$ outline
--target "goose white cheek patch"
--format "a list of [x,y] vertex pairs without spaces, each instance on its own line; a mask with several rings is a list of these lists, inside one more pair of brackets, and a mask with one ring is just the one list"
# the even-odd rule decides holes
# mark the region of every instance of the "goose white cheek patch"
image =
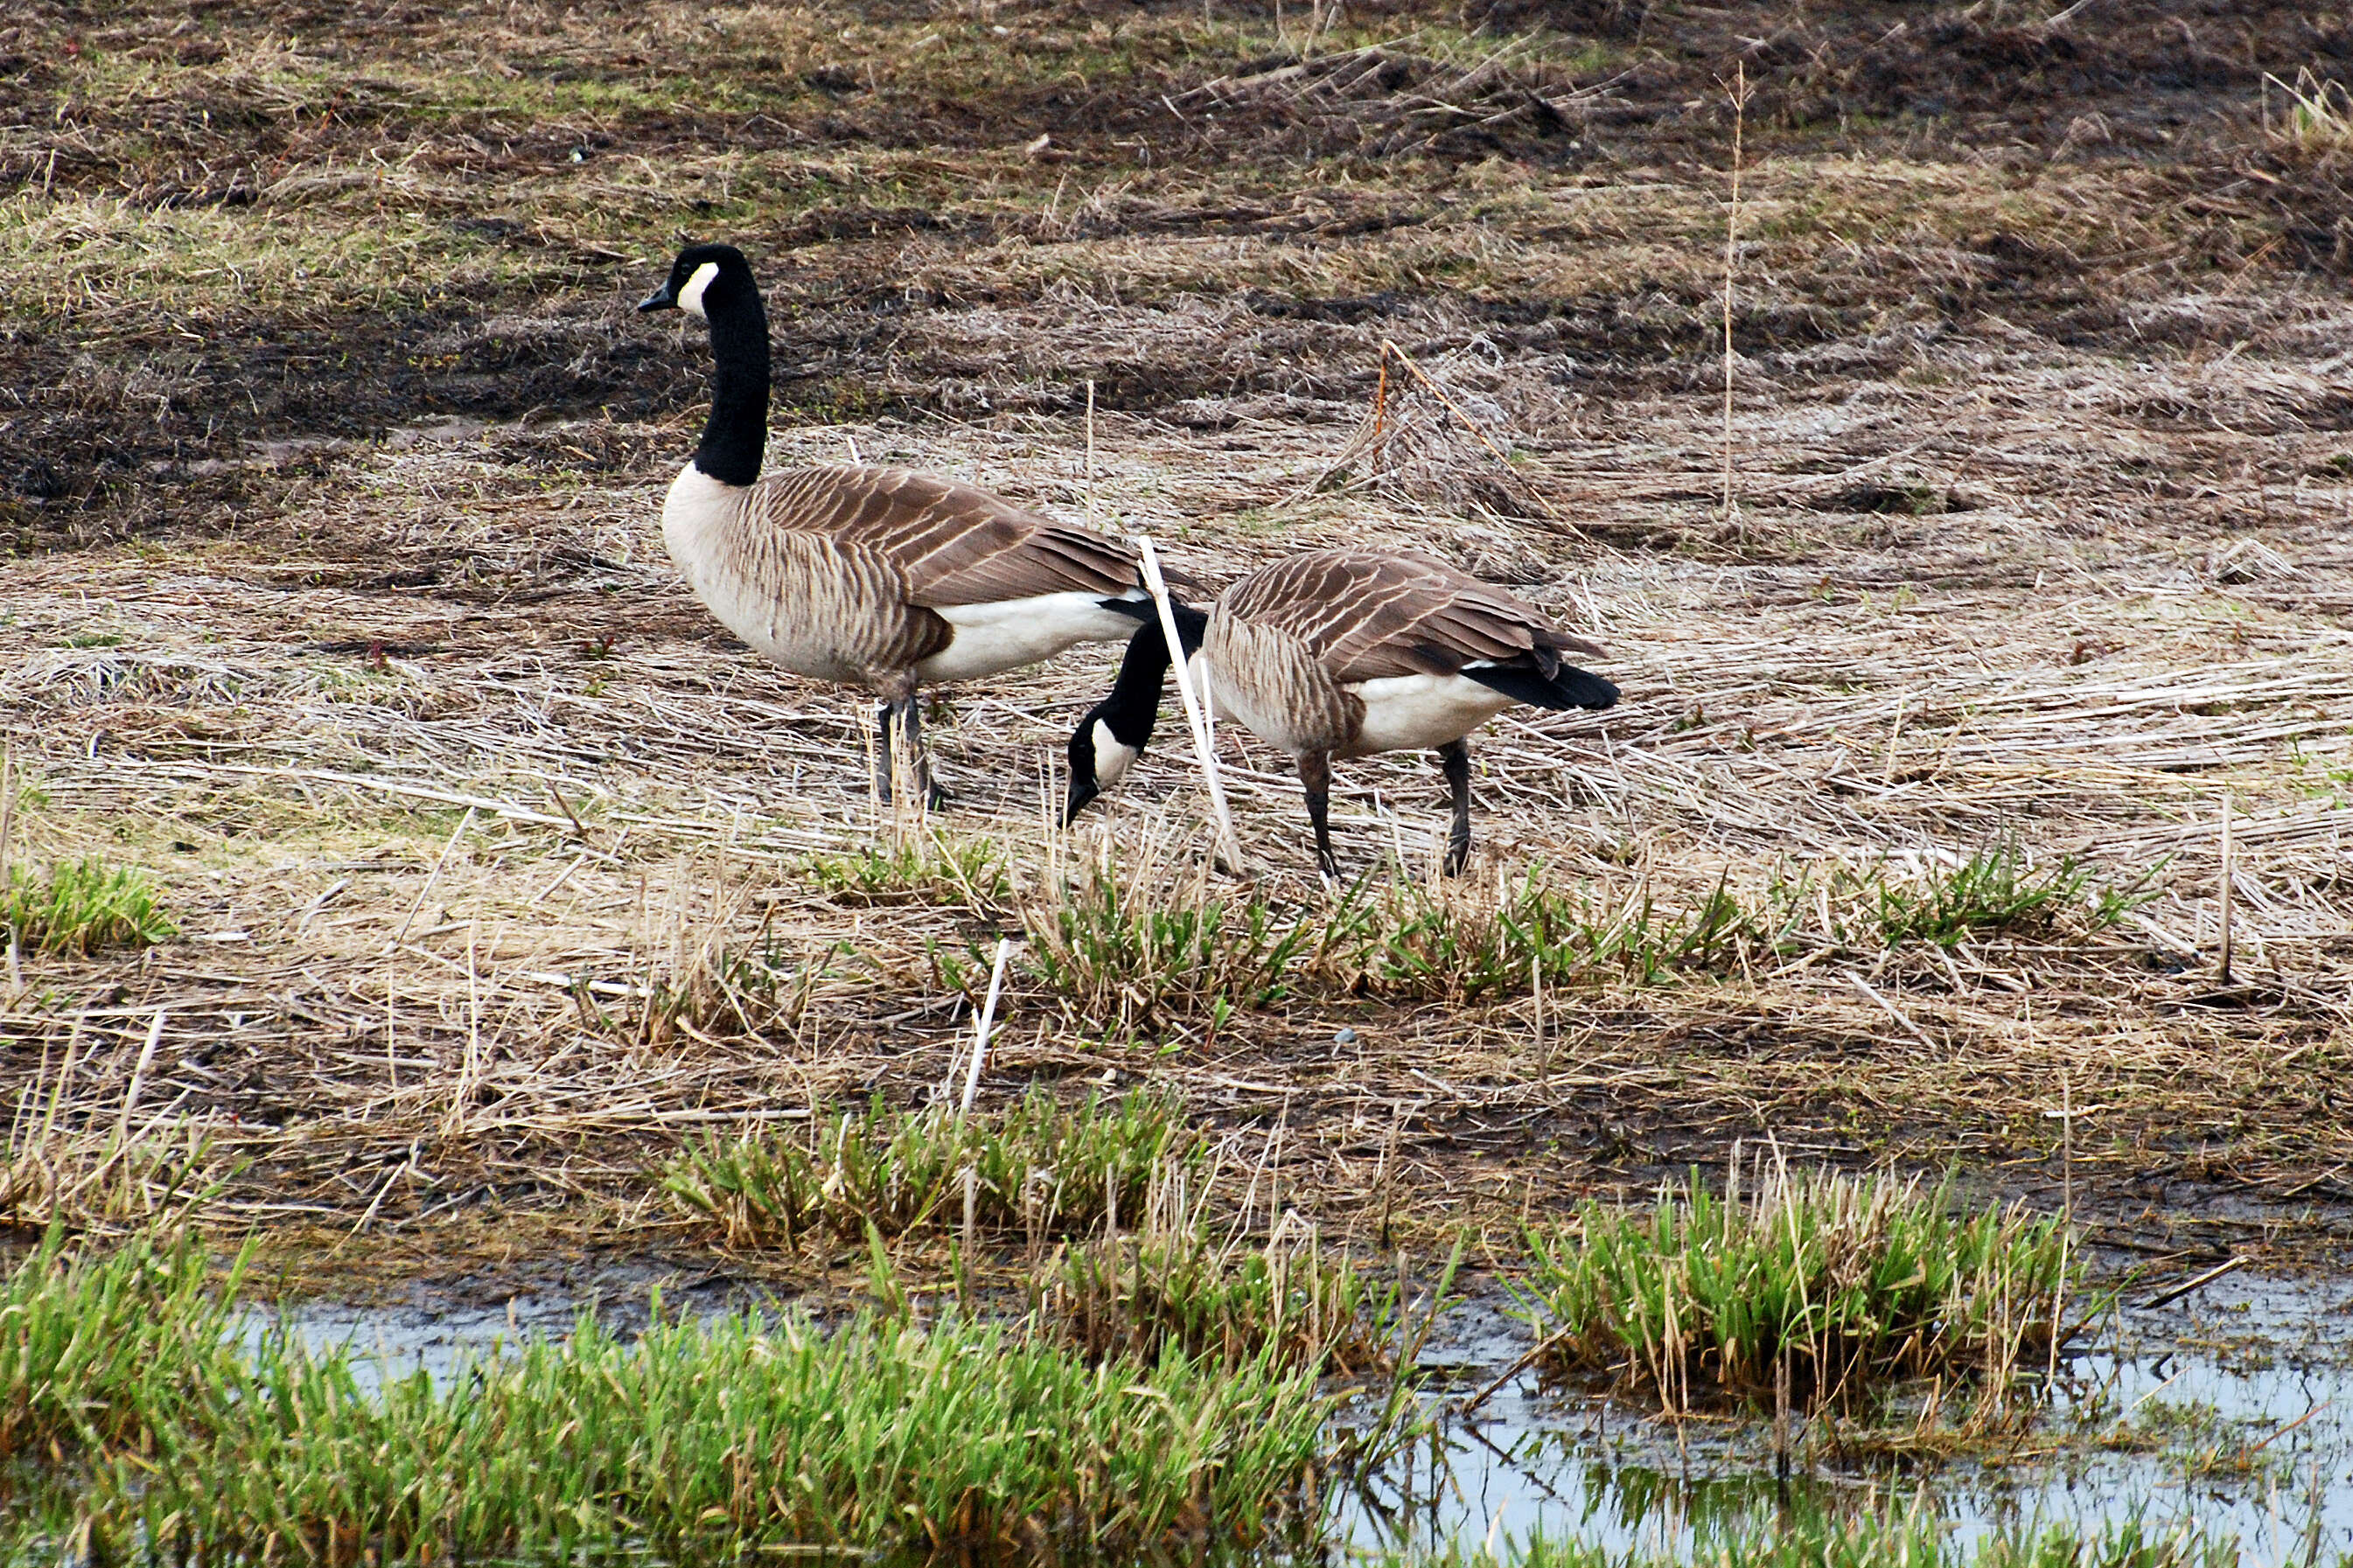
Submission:
[[707,319],[703,305],[703,298],[706,290],[718,275],[719,269],[716,263],[705,262],[698,268],[677,297],[678,305],[684,311],[698,318]]
[[1121,781],[1140,752],[1120,742],[1102,721],[1096,721],[1093,726],[1092,741],[1094,748],[1097,783],[1100,789],[1110,790]]

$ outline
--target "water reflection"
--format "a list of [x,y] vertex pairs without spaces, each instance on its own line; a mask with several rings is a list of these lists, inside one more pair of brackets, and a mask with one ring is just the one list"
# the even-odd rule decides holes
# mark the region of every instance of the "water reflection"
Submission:
[[[2100,1347],[2070,1362],[2045,1413],[2010,1445],[1939,1464],[1803,1463],[1784,1483],[1774,1474],[1769,1425],[1754,1421],[1660,1421],[1641,1410],[1539,1389],[1529,1376],[1504,1387],[1468,1419],[1446,1414],[1525,1344],[1493,1311],[1466,1313],[1452,1340],[1461,1376],[1428,1401],[1434,1432],[1341,1498],[1335,1531],[1352,1551],[1409,1550],[1545,1535],[1679,1559],[1770,1524],[1783,1509],[1818,1517],[1915,1506],[1948,1523],[1963,1542],[2010,1528],[2067,1522],[2093,1531],[2137,1514],[2158,1528],[2181,1520],[2237,1536],[2260,1562],[2332,1561],[2353,1552],[2353,1281],[2274,1281],[2240,1274],[2165,1310],[2131,1310]],[[360,1353],[354,1370],[366,1384],[422,1369],[443,1380],[501,1342],[567,1332],[586,1299],[559,1289],[477,1308],[353,1308],[314,1302],[285,1310],[283,1327],[315,1346],[342,1345]],[[613,1282],[601,1313],[623,1329],[643,1321],[642,1281]],[[666,1310],[705,1315],[746,1303],[723,1290],[670,1296]]]
[[2237,1537],[2263,1561],[2353,1554],[2353,1283],[2240,1278],[2172,1310],[2129,1310],[2098,1350],[2073,1358],[2043,1415],[2006,1443],[1940,1464],[1812,1464],[1783,1482],[1774,1474],[1770,1426],[1759,1422],[1663,1421],[1636,1408],[1539,1390],[1525,1377],[1466,1419],[1448,1415],[1455,1396],[1431,1399],[1437,1432],[1346,1500],[1338,1523],[1352,1548],[1409,1550],[1542,1534],[1679,1558],[1770,1525],[1783,1509],[1831,1517],[1898,1504],[1946,1521],[1963,1543],[2006,1530],[2067,1522],[2092,1532],[2137,1516],[2159,1528],[2181,1520]]

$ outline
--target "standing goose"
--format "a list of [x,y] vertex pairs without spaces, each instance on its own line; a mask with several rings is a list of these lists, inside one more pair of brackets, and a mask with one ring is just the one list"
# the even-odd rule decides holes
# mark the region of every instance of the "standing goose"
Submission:
[[[1470,760],[1463,736],[1518,702],[1552,710],[1609,708],[1620,694],[1609,681],[1561,661],[1563,653],[1598,655],[1602,650],[1559,629],[1521,600],[1426,554],[1335,549],[1295,554],[1246,576],[1229,589],[1208,614],[1179,606],[1176,626],[1191,669],[1201,670],[1216,710],[1296,759],[1324,875],[1338,877],[1326,819],[1332,760],[1403,749],[1435,749],[1451,790],[1453,815],[1445,863],[1449,874],[1461,871],[1470,848]],[[1152,735],[1170,654],[1155,624],[1134,633],[1110,695],[1082,720],[1070,742],[1071,784],[1066,820],[1124,775]]]
[[918,686],[979,678],[1046,659],[1082,641],[1124,639],[1154,613],[1133,552],[1120,541],[1026,512],[972,485],[882,466],[820,467],[760,477],[770,384],[769,338],[762,299],[745,258],[730,245],[696,245],[680,253],[665,284],[638,305],[639,312],[678,308],[708,322],[714,363],[712,408],[698,448],[669,489],[662,527],[668,552],[703,604],[729,629],[792,673],[860,688],[883,700],[877,786],[887,800],[892,731],[897,729],[920,787],[932,790],[921,747]]

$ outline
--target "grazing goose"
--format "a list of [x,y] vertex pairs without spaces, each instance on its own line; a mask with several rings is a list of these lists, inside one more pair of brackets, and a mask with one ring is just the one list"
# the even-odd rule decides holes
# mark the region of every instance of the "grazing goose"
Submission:
[[[1463,736],[1517,702],[1555,710],[1610,707],[1620,694],[1610,682],[1561,661],[1563,653],[1598,654],[1602,650],[1556,627],[1541,613],[1505,592],[1422,554],[1335,549],[1294,554],[1247,576],[1227,590],[1208,614],[1180,606],[1176,618],[1190,669],[1201,670],[1216,710],[1296,758],[1324,875],[1338,877],[1326,819],[1332,760],[1409,748],[1434,748],[1451,789],[1453,816],[1445,864],[1450,874],[1461,870],[1470,848],[1470,761]],[[1124,773],[1152,735],[1170,654],[1156,623],[1134,633],[1110,695],[1082,719],[1070,743],[1071,783],[1066,821]]]
[[972,485],[882,466],[820,467],[760,477],[770,384],[769,338],[762,299],[744,256],[729,245],[696,245],[679,254],[666,283],[637,306],[641,312],[677,308],[708,321],[714,363],[712,407],[699,447],[669,491],[662,518],[668,552],[707,608],[737,636],[794,674],[859,687],[883,700],[877,786],[887,800],[892,731],[896,728],[919,783],[936,800],[923,757],[916,696],[919,685],[980,678],[1048,658],[1082,641],[1124,639],[1154,613],[1132,550],[1120,541],[1024,511]]

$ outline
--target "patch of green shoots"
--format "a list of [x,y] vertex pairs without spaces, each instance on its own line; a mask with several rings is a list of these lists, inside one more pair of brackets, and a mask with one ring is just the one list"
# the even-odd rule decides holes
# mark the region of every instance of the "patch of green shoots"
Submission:
[[1249,1542],[1283,1515],[1318,1457],[1330,1405],[1311,1377],[1252,1360],[1227,1366],[1167,1355],[1092,1365],[1069,1352],[961,1320],[925,1326],[861,1316],[828,1332],[801,1320],[664,1321],[629,1342],[584,1317],[565,1340],[537,1339],[467,1364],[441,1384],[421,1372],[370,1391],[348,1349],[309,1350],[282,1331],[246,1345],[232,1295],[207,1291],[201,1252],[133,1245],[95,1262],[67,1257],[55,1236],[0,1287],[0,1453],[81,1457],[56,1479],[78,1490],[89,1555],[343,1563],[500,1557],[549,1561],[647,1547],[672,1561],[702,1561],[814,1545],[879,1553],[944,1548],[1148,1552],[1207,1535]]
[[1670,1412],[1720,1399],[1772,1400],[1785,1363],[1791,1398],[1808,1405],[1846,1403],[1884,1389],[1891,1381],[1931,1375],[1972,1382],[1996,1398],[2008,1394],[2019,1366],[2040,1363],[2054,1335],[2073,1331],[2065,1301],[2080,1273],[2060,1220],[1999,1205],[1957,1215],[1950,1189],[1881,1174],[1857,1178],[1832,1171],[1793,1176],[1778,1160],[1757,1162],[1743,1190],[1736,1147],[1725,1192],[1710,1194],[1694,1173],[1681,1191],[1666,1185],[1647,1210],[1587,1204],[1572,1226],[1529,1233],[1535,1269],[1523,1295],[1549,1366],[1559,1373],[1609,1373],[1650,1392]]
[[2099,881],[2097,869],[2070,856],[2037,868],[2015,845],[1984,847],[1949,868],[1910,868],[1884,859],[1860,868],[1834,863],[1820,876],[1810,869],[1776,879],[1765,891],[1762,915],[1753,923],[1766,950],[1784,955],[1820,942],[1859,952],[1892,949],[1912,940],[1949,948],[1987,931],[2027,935],[2071,930],[2086,934],[2114,927],[2157,895],[2158,865],[2128,881]]
[[1234,903],[1209,896],[1205,886],[1156,880],[1146,869],[1133,875],[1125,885],[1099,869],[1064,888],[1059,900],[1026,911],[1028,965],[1037,977],[1098,1026],[1148,1029],[1165,1019],[1225,1006],[1257,1007],[1276,1004],[1292,994],[1294,963],[1321,956],[1329,928],[1305,910],[1282,914],[1257,899]]
[[[1203,1215],[1177,1213],[1171,1222],[1156,1215],[1134,1234],[1096,1238],[1065,1251],[1039,1284],[1037,1303],[1042,1317],[1060,1322],[1071,1342],[1093,1361],[1124,1355],[1149,1361],[1175,1347],[1188,1356],[1230,1365],[1267,1359],[1279,1365],[1353,1375],[1388,1370],[1395,1316],[1395,1294],[1372,1286],[1342,1256],[1326,1254],[1314,1226],[1285,1220],[1262,1244],[1232,1234],[1219,1239]],[[1173,1205],[1183,1210],[1181,1190]]]
[[852,905],[961,904],[976,908],[1000,903],[1011,887],[1006,859],[995,844],[986,839],[954,840],[932,833],[888,846],[869,845],[852,852],[813,856],[804,862],[804,872],[820,891],[835,902]]
[[0,889],[0,921],[22,949],[41,953],[86,955],[110,946],[154,944],[175,933],[176,928],[162,910],[154,886],[144,872],[134,868],[111,867],[95,857],[54,865],[46,877],[33,875],[22,868],[11,868],[5,888]]
[[1726,968],[1736,962],[1742,944],[1770,945],[1759,921],[1722,887],[1686,909],[1662,913],[1645,892],[1608,903],[1586,889],[1561,890],[1533,871],[1498,896],[1485,888],[1452,886],[1436,892],[1413,883],[1356,889],[1336,903],[1280,908],[1257,899],[1230,903],[1197,889],[1134,879],[1125,887],[1099,873],[1067,889],[1060,901],[1029,912],[1029,965],[1033,974],[1088,1018],[1134,1028],[1198,1013],[1267,1006],[1303,997],[1339,998],[1370,994],[1394,999],[1469,1001],[1525,986],[1537,969],[1550,984],[1662,984],[1679,971]]
[[[1949,868],[1912,874],[1889,862],[1781,879],[1747,902],[1722,879],[1706,895],[1662,900],[1646,882],[1626,889],[1555,884],[1535,868],[1507,885],[1361,885],[1335,902],[1287,907],[1212,897],[1206,887],[1138,871],[1124,882],[1095,869],[1026,912],[1030,973],[1092,1023],[1149,1029],[1174,1017],[1354,996],[1464,1003],[1524,991],[1538,974],[1546,986],[1664,985],[1685,976],[1737,973],[1753,962],[1780,960],[1820,942],[1875,951],[1915,941],[1950,947],[1980,932],[2107,928],[2153,896],[2153,871],[2128,884],[2096,886],[2094,870],[2072,858],[2036,867],[2017,847],[1994,847]],[[971,991],[981,970],[977,961],[939,954],[944,978]]]
[[1469,1000],[1525,987],[1539,969],[1548,985],[1576,985],[1618,981],[1645,986],[1662,984],[1680,971],[1710,971],[1736,963],[1742,945],[1770,946],[1769,934],[1722,884],[1702,900],[1672,912],[1660,910],[1647,889],[1612,904],[1585,889],[1562,890],[1532,871],[1497,898],[1467,889],[1432,892],[1418,885],[1392,887],[1375,898],[1352,900],[1334,918],[1345,925],[1348,940],[1331,943],[1361,975],[1359,988],[1405,999]]
[[2149,896],[2136,887],[2091,890],[2094,872],[2071,857],[2039,868],[2031,868],[2015,847],[2000,847],[1977,853],[1957,866],[1908,880],[1889,878],[1883,866],[1857,879],[1852,891],[1875,922],[1880,939],[1890,948],[1913,939],[1949,948],[1980,931],[2034,931],[2051,929],[2063,913],[2081,911],[2093,930],[2113,925]]
[[[88,1252],[69,1247],[65,1227],[55,1225],[0,1284],[0,1458],[121,1445],[144,1446],[162,1429],[182,1420],[197,1389],[216,1373],[221,1347],[233,1329],[233,1309],[208,1286],[206,1254],[189,1236],[167,1243],[139,1236],[107,1252]],[[227,1284],[234,1289],[242,1264],[232,1268]]]
[[842,1110],[821,1114],[808,1131],[769,1131],[731,1138],[715,1135],[684,1148],[665,1168],[661,1184],[684,1213],[717,1222],[732,1247],[794,1246],[812,1232],[861,1238],[870,1224],[885,1236],[963,1223],[966,1173],[970,1172],[975,1225],[994,1230],[1018,1229],[1033,1236],[1082,1234],[1113,1213],[1141,1215],[1151,1184],[1199,1166],[1203,1142],[1175,1100],[1139,1090],[1115,1100],[1094,1097],[1066,1110],[1041,1086],[1005,1110],[960,1116],[949,1106],[893,1112],[876,1100],[862,1112]]

